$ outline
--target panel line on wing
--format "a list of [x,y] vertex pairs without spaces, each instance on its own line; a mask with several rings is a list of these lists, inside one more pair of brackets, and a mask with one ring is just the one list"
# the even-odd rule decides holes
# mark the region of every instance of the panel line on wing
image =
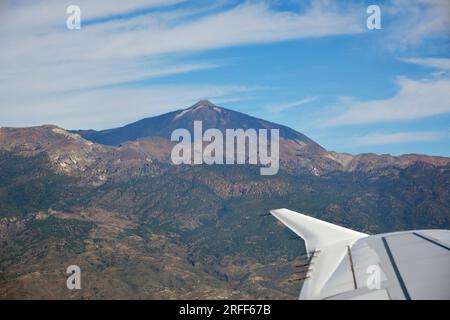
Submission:
[[419,237],[434,244],[450,251],[450,248],[434,240],[424,236],[418,233],[414,232],[413,233],[414,235]]
[[381,237],[386,251],[393,268],[399,283],[404,295],[406,300],[411,300],[411,298],[404,282],[396,263],[393,256],[386,239],[385,237]]
[[347,246],[348,257],[349,257],[351,271],[354,285],[355,290],[359,289],[358,288],[357,284],[356,279],[354,268],[352,256],[351,250],[350,246]]

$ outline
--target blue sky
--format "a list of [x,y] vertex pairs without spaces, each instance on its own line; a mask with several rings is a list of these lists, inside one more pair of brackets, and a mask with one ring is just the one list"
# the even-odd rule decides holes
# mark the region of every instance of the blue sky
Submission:
[[[0,9],[0,126],[27,126],[51,123],[70,129],[103,129],[119,126],[139,119],[190,106],[199,99],[209,99],[219,105],[289,126],[305,134],[330,150],[354,153],[370,152],[395,154],[416,153],[450,156],[450,3],[446,0],[348,1],[186,1],[182,0],[88,1],[2,1]],[[69,4],[78,4],[82,13],[82,30],[67,30],[65,23],[67,18],[66,9]],[[368,4],[380,5],[382,30],[367,30],[366,25]]]

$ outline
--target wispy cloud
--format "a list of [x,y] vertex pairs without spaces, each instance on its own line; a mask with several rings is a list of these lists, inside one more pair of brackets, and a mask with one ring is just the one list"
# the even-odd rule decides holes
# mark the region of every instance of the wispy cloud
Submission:
[[316,100],[318,98],[314,97],[306,97],[304,98],[296,101],[269,106],[267,109],[271,112],[280,112],[294,108],[307,104]]
[[396,0],[385,3],[382,7],[382,14],[385,14],[390,20],[386,27],[388,31],[386,38],[383,39],[383,43],[392,49],[397,50],[406,50],[417,47],[429,40],[443,37],[450,41],[450,21],[449,17],[450,7],[450,2],[447,0]]
[[398,92],[394,97],[387,99],[351,102],[347,105],[342,106],[341,111],[328,117],[321,125],[327,126],[352,125],[358,124],[377,123],[418,119],[450,112],[450,79],[442,78],[431,80],[423,80],[419,81],[401,77],[396,82],[399,88]]
[[[260,1],[251,1],[235,6],[206,5],[202,2],[192,2],[186,7],[179,7],[187,1],[179,0],[94,1],[86,0],[75,1],[82,11],[82,30],[69,31],[65,26],[66,7],[74,1],[1,1],[0,6],[0,48],[0,118],[3,125],[20,116],[19,111],[28,108],[22,115],[38,118],[46,114],[49,123],[55,114],[59,114],[76,100],[92,109],[103,110],[104,104],[122,101],[142,106],[151,101],[155,101],[152,90],[143,91],[128,84],[158,77],[165,77],[215,68],[223,66],[223,61],[198,60],[194,54],[213,49],[244,45],[269,43],[295,39],[353,34],[363,31],[363,22],[356,13],[351,10],[344,12],[337,6],[326,7],[315,1],[301,12],[279,11],[270,6],[270,2]],[[238,99],[239,91],[231,90],[225,95],[215,95],[225,99]],[[159,101],[167,104],[166,110],[183,101],[174,97],[168,101]],[[200,94],[205,86],[198,84],[185,86]],[[69,114],[81,113],[79,103]],[[117,86],[128,85],[126,89],[118,90]],[[178,95],[167,92],[168,97]],[[227,87],[237,87],[238,82]],[[95,121],[89,121],[90,125],[95,126]],[[73,124],[72,120],[61,123]],[[120,115],[115,114],[115,119],[120,119]],[[217,87],[211,84],[207,87]]]
[[450,59],[448,58],[403,58],[405,59],[400,59],[405,62],[419,65],[431,68],[442,70],[450,71]]
[[364,146],[383,145],[405,143],[422,142],[439,140],[446,136],[444,132],[424,132],[408,132],[386,133],[374,133],[358,137],[353,138],[352,143],[360,146]]

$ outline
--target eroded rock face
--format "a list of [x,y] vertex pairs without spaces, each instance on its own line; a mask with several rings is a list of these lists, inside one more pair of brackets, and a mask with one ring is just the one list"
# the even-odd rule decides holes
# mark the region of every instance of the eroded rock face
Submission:
[[24,156],[31,156],[40,153],[47,153],[50,166],[58,173],[74,177],[82,178],[82,182],[98,186],[111,179],[125,179],[145,174],[149,175],[158,174],[162,171],[154,164],[153,156],[146,151],[153,146],[151,139],[144,148],[137,148],[133,145],[114,147],[106,146],[92,142],[56,126],[45,125],[40,127],[22,128],[0,128],[0,151],[5,151]]

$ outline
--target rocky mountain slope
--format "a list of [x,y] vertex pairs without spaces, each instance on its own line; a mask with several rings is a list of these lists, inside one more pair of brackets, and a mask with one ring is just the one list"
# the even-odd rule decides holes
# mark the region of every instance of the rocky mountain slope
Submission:
[[[294,281],[296,258],[303,253],[303,243],[298,240],[287,240],[294,235],[270,217],[260,216],[272,208],[286,207],[369,233],[418,228],[450,228],[450,158],[417,155],[393,156],[372,154],[354,155],[329,152],[307,137],[291,129],[222,108],[205,101],[201,101],[192,107],[157,117],[145,119],[121,128],[97,132],[89,131],[70,132],[53,125],[29,128],[0,128],[0,298],[272,298],[277,299],[296,298],[300,284]],[[276,176],[260,176],[258,167],[248,165],[230,166],[187,165],[175,166],[170,162],[170,152],[173,144],[168,138],[172,129],[182,126],[190,127],[194,120],[202,120],[205,127],[234,128],[280,128],[280,170]],[[83,290],[67,291],[65,268],[71,264],[77,264],[82,268]]]

